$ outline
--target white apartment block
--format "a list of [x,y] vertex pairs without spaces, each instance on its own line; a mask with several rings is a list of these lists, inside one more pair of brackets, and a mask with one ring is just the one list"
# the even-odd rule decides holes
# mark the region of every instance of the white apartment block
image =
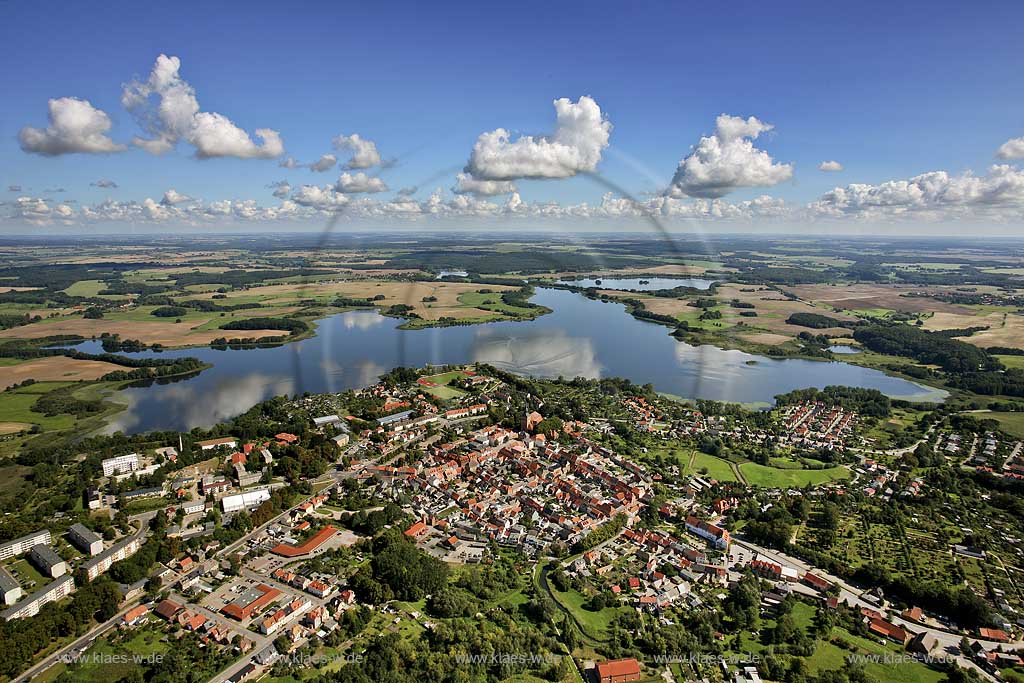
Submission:
[[90,582],[108,570],[114,563],[128,558],[138,551],[140,544],[138,537],[131,537],[112,546],[81,566]]
[[101,464],[104,476],[109,477],[115,474],[120,474],[133,472],[139,469],[139,456],[135,453],[123,455],[103,460]]
[[103,551],[103,538],[80,523],[76,523],[69,528],[68,536],[71,543],[91,556],[95,556]]
[[1,613],[0,617],[7,621],[19,618],[25,618],[37,615],[41,607],[47,603],[57,601],[71,594],[75,589],[74,578],[68,573],[47,585],[21,602]]
[[35,545],[51,543],[51,534],[48,528],[40,531],[0,544],[0,560],[4,560],[21,555],[31,550]]

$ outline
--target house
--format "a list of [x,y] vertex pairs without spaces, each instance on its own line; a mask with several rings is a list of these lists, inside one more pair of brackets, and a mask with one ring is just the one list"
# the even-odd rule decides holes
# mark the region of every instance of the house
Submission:
[[812,573],[808,572],[804,574],[803,579],[804,583],[817,590],[823,592],[829,590],[832,586],[832,584],[824,579]]
[[723,550],[727,549],[731,541],[730,536],[728,531],[715,525],[698,519],[692,515],[686,517],[685,526],[687,530],[709,542],[717,548]]
[[334,591],[334,586],[317,580],[315,580],[310,582],[306,589],[310,593],[319,598],[323,599],[328,597]]
[[597,678],[600,683],[622,683],[628,681],[640,680],[640,669],[639,662],[633,658],[625,658],[627,659],[611,660],[603,662],[597,664]]
[[913,637],[906,647],[911,652],[924,655],[929,655],[934,651],[940,647],[940,644],[935,636],[929,632],[922,632]]
[[82,565],[80,569],[84,571],[89,581],[93,580],[98,576],[106,571],[116,562],[122,561],[135,554],[140,547],[140,536],[133,536],[117,543]]
[[522,424],[522,427],[524,431],[532,432],[539,423],[543,421],[543,416],[539,413],[534,411],[524,416]]
[[129,627],[138,625],[146,621],[146,618],[149,612],[149,609],[147,605],[140,605],[128,611],[122,618],[123,625]]
[[405,530],[404,535],[410,538],[416,538],[424,534],[427,530],[427,526],[423,521],[418,521]]
[[905,645],[909,638],[907,631],[886,621],[876,618],[869,618],[868,624],[868,628],[871,632],[886,638],[901,645]]
[[902,618],[912,621],[919,622],[923,621],[924,615],[920,607],[913,607],[905,610],[901,613]]
[[205,475],[200,483],[200,492],[203,496],[216,495],[224,493],[231,489],[232,485],[228,480],[220,477],[216,477],[212,475]]
[[169,621],[174,618],[177,613],[183,609],[182,605],[166,598],[158,604],[154,611],[160,617]]
[[979,628],[978,631],[979,637],[983,639],[999,642],[1009,642],[1010,639],[1008,634],[1004,631],[999,629],[983,628]]

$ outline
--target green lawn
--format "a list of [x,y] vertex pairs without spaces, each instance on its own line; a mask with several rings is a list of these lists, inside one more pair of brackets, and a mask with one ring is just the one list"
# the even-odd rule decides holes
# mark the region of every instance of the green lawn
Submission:
[[552,586],[551,592],[556,601],[571,613],[575,619],[582,627],[584,634],[596,640],[607,640],[609,628],[613,619],[621,608],[613,607],[606,607],[597,613],[583,608],[583,604],[587,602],[588,598],[575,590],[560,592]]
[[43,575],[25,558],[21,558],[7,565],[7,568],[15,575],[27,595],[31,593],[47,584],[51,580]]
[[[880,660],[884,657],[902,657],[907,653],[896,644],[882,644],[876,640],[854,635],[839,627],[832,629],[832,636],[840,638],[853,645],[854,649],[846,649],[826,640],[818,640],[813,654],[806,659],[811,675],[826,671],[849,668],[845,657],[853,655],[876,658]],[[918,663],[900,663],[873,661],[864,664],[865,671],[876,681],[903,683],[938,683],[945,680],[945,674]],[[806,629],[811,625],[815,610],[813,606],[799,601],[793,608],[791,615],[796,625]],[[761,654],[766,646],[746,632],[741,634],[741,653]],[[774,620],[767,618],[761,622],[761,632],[765,633],[774,626]]]
[[464,305],[494,312],[529,313],[530,309],[509,305],[503,302],[501,296],[503,292],[480,293],[482,292],[466,292],[458,296],[458,301]]
[[734,481],[738,480],[728,461],[723,459],[700,452],[694,454],[695,448],[665,447],[663,448],[652,448],[649,455],[654,456],[660,454],[667,458],[675,458],[678,463],[682,473],[696,476],[707,477],[721,481]]
[[70,286],[66,288],[63,292],[71,296],[90,297],[98,296],[99,292],[108,287],[103,280],[82,280],[74,283]]
[[802,487],[808,484],[817,485],[850,477],[850,471],[842,467],[836,467],[819,470],[806,470],[784,469],[766,466],[751,462],[739,465],[740,470],[749,484],[767,487]]
[[72,665],[60,665],[52,668],[58,670],[60,680],[70,683],[104,683],[117,680],[129,675],[132,671],[141,669],[151,658],[165,653],[169,648],[169,644],[163,640],[163,634],[153,626],[146,626],[135,630],[125,642],[114,644],[109,641],[112,636],[106,635],[98,639],[85,653],[85,659]]
[[999,422],[1002,430],[1013,436],[1024,439],[1024,413],[1002,412],[986,412],[973,415],[980,419],[992,419]]
[[452,371],[424,377],[424,379],[439,385],[435,387],[431,387],[420,385],[426,391],[443,400],[447,400],[465,395],[467,393],[457,388],[448,386],[450,382],[462,377],[467,376],[461,371]]
[[726,482],[732,482],[738,480],[728,461],[698,451],[695,456],[693,462],[693,469],[688,471],[688,473],[700,476],[706,476],[719,481]]
[[1008,368],[1024,368],[1024,356],[1016,355],[996,355],[995,357]]
[[74,425],[75,417],[68,415],[60,415],[53,417],[47,417],[30,409],[40,396],[53,390],[69,384],[65,382],[39,382],[28,386],[3,392],[0,402],[0,422],[17,422],[35,424],[39,424],[45,429],[67,429]]

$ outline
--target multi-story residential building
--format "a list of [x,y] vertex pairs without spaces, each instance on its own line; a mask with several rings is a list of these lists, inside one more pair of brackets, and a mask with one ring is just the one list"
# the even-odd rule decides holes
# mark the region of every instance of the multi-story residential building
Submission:
[[6,606],[14,605],[22,595],[22,589],[18,581],[10,574],[6,568],[0,566],[0,600]]
[[140,546],[139,538],[134,536],[112,546],[81,566],[90,582],[108,570],[114,563],[128,558],[137,552]]
[[34,546],[30,553],[30,558],[42,573],[52,578],[58,578],[67,573],[67,565],[63,558],[49,545],[42,544]]
[[7,621],[19,618],[25,618],[33,616],[39,612],[41,607],[47,603],[57,601],[71,594],[75,590],[74,578],[70,575],[66,575],[47,585],[32,595],[1,613],[0,617]]
[[103,551],[103,541],[101,536],[79,523],[76,523],[69,528],[68,537],[72,544],[91,556],[95,556]]
[[706,540],[719,549],[727,549],[731,541],[729,533],[727,530],[696,518],[692,516],[688,516],[685,521],[685,525],[688,531]]
[[13,557],[21,555],[31,550],[34,546],[42,544],[50,544],[52,539],[49,529],[43,529],[43,530],[0,544],[0,560],[4,560]]
[[133,472],[139,469],[139,457],[137,453],[132,453],[103,460],[101,463],[104,476],[109,477],[115,474],[120,474]]

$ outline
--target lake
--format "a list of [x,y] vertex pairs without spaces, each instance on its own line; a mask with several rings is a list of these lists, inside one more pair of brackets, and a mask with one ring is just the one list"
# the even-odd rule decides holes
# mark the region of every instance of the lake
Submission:
[[606,278],[567,280],[561,280],[558,284],[566,284],[584,288],[597,287],[603,289],[622,291],[651,291],[687,287],[704,290],[709,289],[714,281],[700,278],[675,278],[651,277],[649,278]]
[[[541,377],[625,377],[639,384],[652,383],[658,391],[682,397],[768,405],[776,395],[798,388],[846,385],[878,389],[890,396],[914,400],[942,400],[947,393],[843,362],[823,362],[798,359],[771,359],[733,350],[684,344],[671,337],[667,327],[634,319],[619,303],[595,301],[565,290],[539,289],[532,300],[554,311],[533,321],[408,330],[396,329],[402,321],[368,310],[340,313],[318,321],[318,335],[295,343],[267,349],[221,350],[201,348],[141,353],[148,356],[195,356],[215,366],[191,378],[124,389],[119,395],[128,403],[126,410],[113,417],[108,430],[131,433],[159,429],[185,430],[221,422],[272,396],[283,394],[335,392],[374,384],[380,374],[396,366],[485,362],[509,371]],[[76,347],[84,351],[101,352],[99,341],[88,341]]]

